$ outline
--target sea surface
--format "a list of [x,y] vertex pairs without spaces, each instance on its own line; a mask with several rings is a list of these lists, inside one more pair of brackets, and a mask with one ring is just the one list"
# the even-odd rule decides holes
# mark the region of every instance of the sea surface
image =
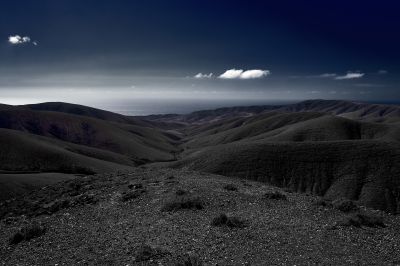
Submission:
[[261,101],[253,100],[151,100],[145,99],[147,100],[123,100],[105,103],[98,103],[90,104],[90,106],[130,116],[139,116],[155,114],[186,114],[194,111],[214,109],[222,107],[242,106],[261,105],[280,105],[294,103],[299,101],[273,101],[259,100]]

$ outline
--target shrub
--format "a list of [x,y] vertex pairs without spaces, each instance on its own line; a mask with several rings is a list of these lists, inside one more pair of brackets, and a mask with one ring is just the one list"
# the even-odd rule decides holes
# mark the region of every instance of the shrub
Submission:
[[139,197],[144,193],[145,193],[145,190],[136,190],[132,191],[127,191],[122,194],[120,198],[121,201],[124,202],[129,201],[135,199]]
[[238,189],[235,185],[231,184],[228,184],[224,186],[224,190],[225,189],[229,191],[237,191]]
[[182,189],[178,189],[175,193],[177,196],[181,196],[187,194],[187,191],[186,191]]
[[20,229],[9,239],[9,243],[12,244],[17,244],[23,241],[28,241],[34,238],[35,238],[39,237],[45,233],[46,229],[42,226],[39,224],[35,223],[26,226]]
[[315,206],[328,207],[332,207],[332,203],[323,199],[319,199],[317,200],[312,204]]
[[349,212],[353,211],[358,210],[358,206],[352,201],[347,199],[338,199],[340,200],[336,200],[332,203],[334,208],[339,210],[343,212]]
[[129,189],[142,189],[143,187],[144,186],[140,183],[130,183],[128,186]]
[[201,260],[197,257],[196,256],[186,255],[185,257],[178,261],[173,265],[178,266],[202,266],[203,264]]
[[211,225],[216,226],[227,226],[233,228],[241,228],[245,227],[245,222],[236,217],[229,217],[225,214],[221,214],[219,215],[213,219]]
[[161,210],[162,211],[168,211],[166,212],[173,211],[177,211],[183,209],[192,209],[199,210],[203,209],[203,202],[197,197],[179,197],[165,203]]
[[378,216],[367,214],[356,213],[347,217],[342,221],[338,222],[337,225],[344,226],[350,226],[361,227],[363,226],[376,228],[377,227],[387,227],[384,223],[383,218]]
[[273,192],[268,192],[263,195],[264,200],[265,199],[280,200],[287,200],[287,199],[286,195],[282,194],[281,192],[275,191]]
[[141,245],[135,253],[135,261],[137,262],[141,262],[148,261],[148,260],[156,258],[162,255],[164,253],[159,249],[157,249],[152,247],[148,245]]

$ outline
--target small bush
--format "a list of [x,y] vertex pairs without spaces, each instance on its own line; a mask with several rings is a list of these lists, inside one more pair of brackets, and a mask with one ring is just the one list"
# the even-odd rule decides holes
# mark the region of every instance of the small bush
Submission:
[[175,193],[177,196],[181,196],[187,194],[188,192],[182,189],[178,189],[178,191],[177,189]]
[[202,266],[203,264],[201,260],[198,257],[194,256],[188,255],[183,258],[175,263],[174,265],[177,266]]
[[227,226],[233,228],[241,228],[245,227],[245,222],[236,217],[229,217],[225,214],[221,214],[219,215],[213,219],[211,225],[216,226]]
[[143,188],[143,184],[139,183],[130,183],[128,186],[129,189],[141,189]]
[[42,226],[38,224],[35,223],[24,227],[20,229],[9,239],[9,243],[14,245],[19,243],[23,241],[28,241],[34,238],[35,238],[39,237],[45,233],[46,229]]
[[228,184],[224,186],[224,189],[230,191],[237,191],[238,189],[235,185],[231,184]]
[[347,199],[338,199],[340,200],[336,200],[332,203],[334,208],[343,212],[349,212],[353,211],[358,210],[358,206],[352,201]]
[[199,210],[203,209],[203,203],[199,198],[195,197],[196,198],[188,197],[179,197],[165,203],[161,210],[162,211],[168,211],[166,212],[173,211],[177,211],[183,209],[192,209]]
[[378,216],[366,214],[357,213],[347,217],[347,218],[342,221],[338,222],[337,225],[344,226],[350,226],[361,227],[363,226],[376,228],[377,227],[387,227],[384,223],[383,218]]
[[287,200],[287,199],[286,195],[282,194],[281,192],[275,191],[273,192],[268,192],[263,195],[264,200],[265,199],[280,200]]
[[314,206],[328,207],[332,207],[332,203],[326,200],[322,199],[319,199],[314,202],[313,203]]
[[148,261],[148,260],[160,257],[163,253],[160,249],[157,249],[152,247],[148,245],[141,245],[135,253],[135,261],[137,262],[141,262]]
[[145,193],[145,190],[136,190],[132,191],[127,191],[122,194],[120,198],[121,201],[124,202],[129,201],[135,199],[139,197],[144,193]]

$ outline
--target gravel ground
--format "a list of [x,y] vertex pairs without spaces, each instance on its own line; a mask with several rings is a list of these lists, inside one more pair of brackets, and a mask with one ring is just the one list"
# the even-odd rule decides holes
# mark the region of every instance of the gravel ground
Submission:
[[[68,181],[33,192],[24,199],[9,201],[0,205],[2,209],[0,228],[0,265],[173,265],[190,256],[195,257],[205,265],[400,265],[400,217],[361,208],[363,212],[384,217],[385,228],[335,226],[336,222],[344,219],[349,215],[331,207],[315,205],[318,198],[304,194],[290,193],[261,183],[190,171],[163,169],[138,169],[133,172],[94,176]],[[8,240],[20,227],[37,222],[46,228],[46,232],[39,237],[11,245]],[[170,211],[161,211],[167,202],[196,198],[204,204],[202,209],[193,208]],[[245,222],[245,227],[211,226],[212,219],[222,213],[236,217]],[[277,191],[287,196],[287,200],[269,199],[262,196],[266,193]],[[24,208],[26,202],[35,202],[32,208]],[[226,189],[227,185],[235,186],[238,190]],[[69,202],[56,208],[59,201]],[[151,251],[143,252],[144,246]]]

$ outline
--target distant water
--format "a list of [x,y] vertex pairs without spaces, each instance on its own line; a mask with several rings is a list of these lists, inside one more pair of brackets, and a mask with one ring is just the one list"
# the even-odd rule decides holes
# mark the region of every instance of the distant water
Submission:
[[222,107],[243,106],[258,105],[280,105],[293,103],[298,101],[273,101],[259,100],[261,101],[253,100],[182,100],[123,100],[110,103],[100,103],[92,104],[92,106],[102,109],[107,110],[125,115],[134,116],[138,116],[154,114],[186,114],[195,111],[219,108]]

